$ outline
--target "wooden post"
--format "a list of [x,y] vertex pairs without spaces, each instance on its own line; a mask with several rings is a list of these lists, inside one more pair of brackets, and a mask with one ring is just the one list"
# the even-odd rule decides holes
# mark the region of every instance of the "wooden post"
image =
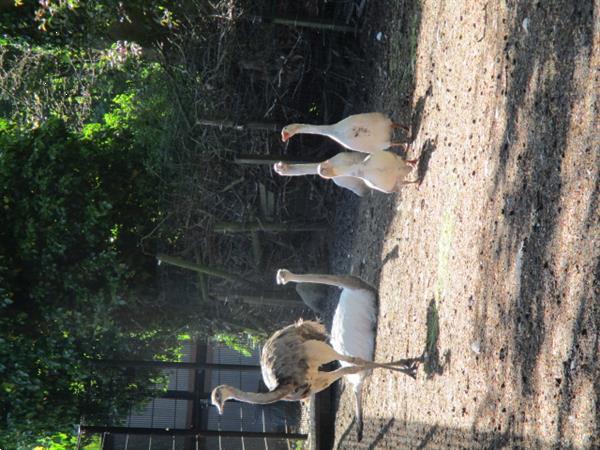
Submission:
[[307,19],[264,16],[249,15],[244,17],[249,21],[259,23],[271,23],[295,28],[300,27],[339,32],[352,33],[356,31],[354,27],[346,25],[334,23]]
[[240,291],[224,290],[222,291],[214,291],[213,296],[221,298],[234,298],[248,304],[252,304],[262,306],[268,305],[272,306],[295,307],[305,305],[297,296],[290,296],[287,292],[267,291],[252,292]]
[[292,232],[315,231],[323,231],[327,230],[327,224],[324,222],[306,223],[302,222],[275,223],[269,222],[250,222],[246,223],[224,222],[219,222],[214,225],[213,230],[218,233],[244,233],[260,231],[267,232]]
[[272,165],[280,161],[291,163],[307,163],[320,162],[313,159],[307,158],[298,158],[290,157],[286,155],[279,156],[275,155],[247,155],[241,154],[234,157],[234,163],[241,165]]
[[278,132],[282,127],[281,125],[276,123],[256,122],[250,122],[243,124],[236,123],[230,120],[220,120],[200,119],[196,121],[197,125],[214,127],[223,128],[227,128],[234,129],[238,131],[255,130],[261,130],[265,131]]
[[155,257],[160,261],[172,265],[216,277],[225,279],[232,282],[242,283],[249,285],[255,286],[257,284],[238,275],[224,270],[203,265],[187,261],[180,258],[162,254],[159,254]]

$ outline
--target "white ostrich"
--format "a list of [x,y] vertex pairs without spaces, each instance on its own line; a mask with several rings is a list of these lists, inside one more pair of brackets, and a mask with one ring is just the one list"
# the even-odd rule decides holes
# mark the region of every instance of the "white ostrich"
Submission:
[[[275,172],[282,176],[292,176],[319,175],[319,163],[308,163],[300,164],[286,163],[281,161],[274,164],[273,168]],[[340,187],[345,188],[351,191],[355,194],[362,197],[367,194],[371,190],[361,178],[345,176],[334,176],[330,179]],[[360,153],[352,152],[343,152],[336,155],[329,160],[333,165],[351,165],[359,163],[364,159],[365,155]]]
[[405,180],[406,176],[417,166],[418,159],[406,160],[393,153],[381,150],[367,155],[355,152],[342,152],[327,160],[320,163],[295,164],[280,162],[274,163],[273,170],[280,175],[286,176],[318,175],[322,178],[330,179],[339,186],[350,190],[359,196],[365,196],[371,189],[387,193],[399,192],[405,184],[417,183],[421,180]]
[[346,148],[356,151],[368,153],[386,149],[393,146],[403,146],[407,144],[392,142],[393,129],[400,128],[408,132],[408,127],[395,123],[387,115],[377,112],[352,115],[335,124],[330,125],[292,124],[285,126],[281,133],[282,141],[286,142],[293,136],[297,134],[314,134],[326,136],[334,140]]
[[[341,354],[354,356],[369,361],[373,360],[374,355],[377,314],[377,291],[367,283],[357,277],[315,274],[293,274],[288,271],[280,270],[277,275],[278,282],[315,283],[335,286],[342,289],[338,303],[333,318],[330,343],[335,351]],[[361,442],[363,433],[362,400],[362,389],[364,381],[370,374],[372,370],[363,370],[363,371],[347,374],[346,379],[352,385],[355,396],[355,413],[357,428],[357,440]],[[401,361],[415,369],[418,363],[422,361],[421,357]],[[343,368],[351,368],[353,363],[340,359],[340,363]],[[414,373],[407,373],[414,377]]]
[[420,183],[420,180],[405,180],[406,176],[411,173],[418,163],[418,159],[407,160],[389,151],[381,150],[367,155],[358,160],[336,161],[335,157],[320,163],[318,167],[318,173],[322,178],[329,179],[335,179],[339,177],[343,177],[362,180],[367,187],[376,190],[386,193],[400,192],[403,186],[407,184]]

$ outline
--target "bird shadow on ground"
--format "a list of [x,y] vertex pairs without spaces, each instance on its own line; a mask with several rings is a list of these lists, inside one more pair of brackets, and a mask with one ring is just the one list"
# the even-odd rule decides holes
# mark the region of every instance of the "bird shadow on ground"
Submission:
[[342,443],[347,440],[350,439],[350,434],[356,423],[356,417],[354,417],[347,427],[343,432],[340,437],[340,439],[336,448],[340,448],[341,443]]
[[372,442],[369,444],[368,449],[371,450],[375,449],[379,443],[385,436],[388,430],[394,425],[395,419],[396,418],[391,418],[379,431],[375,436]]
[[[381,427],[379,431],[368,445],[367,449],[372,450],[376,448],[379,443],[385,436],[388,431],[394,424],[396,418],[391,418],[388,422]],[[338,442],[336,449],[344,448],[343,445],[349,441],[353,441],[352,436],[352,431],[356,422],[355,417],[342,434]]]
[[418,165],[417,170],[417,177],[419,181],[419,185],[422,182],[427,172],[429,167],[429,163],[433,153],[437,148],[437,136],[433,139],[427,139],[424,143],[422,147]]
[[384,257],[382,260],[381,264],[379,265],[378,269],[379,273],[383,267],[388,263],[398,258],[399,256],[399,246],[395,245]]
[[415,105],[412,116],[411,120],[410,131],[410,138],[413,139],[417,136],[420,130],[423,117],[423,113],[425,108],[425,104],[428,97],[432,96],[432,88],[430,85],[429,87],[423,96],[419,97]]
[[439,344],[439,316],[435,300],[431,299],[428,306],[426,318],[426,324],[427,330],[425,348],[423,353],[424,361],[424,370],[429,380],[436,375],[442,375],[446,366],[450,364],[451,356],[451,350],[449,349],[444,352],[443,361],[440,361]]

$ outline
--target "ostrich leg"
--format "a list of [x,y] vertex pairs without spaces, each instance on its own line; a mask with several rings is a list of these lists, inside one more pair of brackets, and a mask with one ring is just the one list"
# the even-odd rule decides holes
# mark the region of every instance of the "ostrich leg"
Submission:
[[[361,358],[341,354],[337,352],[326,342],[314,340],[304,342],[303,346],[309,360],[309,366],[318,368],[324,364],[337,360],[347,362],[354,365],[355,372],[347,372],[350,373],[357,373],[366,370],[374,369],[378,368],[391,370],[401,372],[413,378],[416,378],[416,370],[417,366],[414,363],[409,366],[400,367],[396,365],[367,361]],[[413,360],[404,360],[413,362]],[[348,373],[343,373],[343,375]]]

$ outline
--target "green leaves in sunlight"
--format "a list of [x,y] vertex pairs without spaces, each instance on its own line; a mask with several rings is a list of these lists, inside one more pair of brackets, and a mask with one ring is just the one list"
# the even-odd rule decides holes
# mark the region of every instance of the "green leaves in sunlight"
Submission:
[[[164,119],[170,109],[164,93],[154,84],[161,74],[156,65],[137,75],[145,84],[118,83],[112,88],[118,92],[108,103],[100,120],[87,122],[81,128],[51,108],[47,116],[34,124],[17,116],[0,121],[0,320],[0,448],[73,448],[71,432],[82,416],[91,421],[116,420],[159,388],[153,385],[165,381],[159,372],[127,373],[115,368],[96,370],[89,360],[115,358],[176,359],[180,357],[180,344],[175,333],[157,317],[139,318],[137,302],[156,295],[156,265],[153,257],[146,255],[140,245],[140,238],[154,232],[158,241],[162,232],[154,230],[161,214],[158,184],[163,165]],[[151,252],[155,241],[149,239],[145,244]],[[159,114],[148,110],[157,106]]]

